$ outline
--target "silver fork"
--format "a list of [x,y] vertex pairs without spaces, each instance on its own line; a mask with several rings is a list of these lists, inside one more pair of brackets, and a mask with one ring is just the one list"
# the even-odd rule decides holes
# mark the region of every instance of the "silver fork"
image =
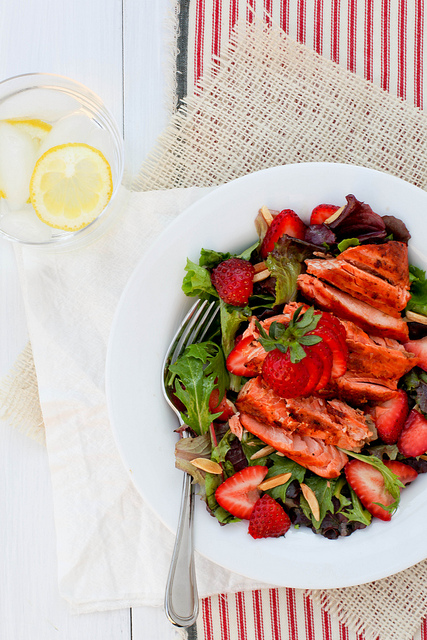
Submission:
[[[190,627],[195,623],[198,613],[198,596],[194,560],[193,522],[194,516],[194,487],[191,476],[185,472],[183,479],[180,512],[174,548],[165,593],[165,612],[170,621],[178,627]],[[180,424],[183,424],[180,413],[174,403],[173,388],[169,381],[170,375],[168,371],[169,366],[174,363],[189,345],[195,343],[203,341],[219,309],[218,303],[198,300],[191,308],[179,327],[168,349],[163,364],[162,387],[165,399],[176,414]]]

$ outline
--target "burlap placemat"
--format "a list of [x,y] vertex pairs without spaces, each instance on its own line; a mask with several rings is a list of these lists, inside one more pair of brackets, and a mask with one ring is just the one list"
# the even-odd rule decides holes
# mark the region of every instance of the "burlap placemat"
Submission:
[[[281,164],[315,161],[341,162],[360,165],[389,172],[422,188],[427,188],[427,178],[424,165],[427,137],[427,117],[421,112],[292,41],[279,28],[266,29],[257,23],[236,41],[226,58],[220,59],[220,73],[202,88],[201,97],[189,99],[172,120],[135,182],[135,190],[166,189],[178,186],[208,186],[225,182],[250,172]],[[366,638],[386,640],[409,640],[417,630],[424,616],[427,596],[427,562],[389,578],[366,585],[344,589],[310,592],[313,598],[351,627],[364,632]],[[29,399],[37,397],[37,382],[28,349],[3,384],[1,389],[2,415],[19,424],[26,424],[34,434],[40,434],[40,411]]]

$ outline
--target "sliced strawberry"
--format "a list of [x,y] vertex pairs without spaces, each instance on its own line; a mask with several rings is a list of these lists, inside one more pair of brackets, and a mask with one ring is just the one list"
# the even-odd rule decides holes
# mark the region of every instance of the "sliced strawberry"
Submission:
[[331,328],[325,323],[323,325],[321,321],[318,324],[317,328],[309,333],[320,336],[330,349],[332,353],[332,361],[331,378],[338,378],[346,372],[347,368],[348,350],[346,345],[341,339],[340,335]]
[[270,537],[279,537],[285,535],[291,526],[291,522],[289,517],[281,505],[268,494],[264,494],[256,503],[251,514],[248,532],[255,539]]
[[322,341],[314,345],[309,348],[311,353],[315,353],[321,359],[323,367],[321,376],[317,384],[314,388],[314,392],[323,389],[327,385],[330,380],[331,376],[333,361],[333,357],[332,352],[330,348],[326,342],[322,340]]
[[367,510],[374,516],[382,520],[389,521],[391,518],[391,513],[379,505],[390,506],[394,501],[393,496],[386,490],[383,476],[376,468],[360,460],[352,459],[344,467],[345,474],[348,482]]
[[311,225],[324,223],[327,219],[333,215],[339,208],[338,206],[330,204],[320,204],[313,209],[311,214],[310,221]]
[[303,240],[305,236],[306,226],[295,212],[289,209],[285,209],[278,214],[273,220],[266,233],[261,246],[260,253],[263,260],[266,259],[267,255],[274,249],[274,246],[283,235],[287,235],[293,237],[298,238]]
[[220,401],[219,396],[219,392],[217,388],[214,388],[211,393],[209,400],[209,412],[214,413],[222,412],[220,416],[216,420],[223,422],[225,422],[236,413],[235,407],[231,401],[226,398],[226,393]]
[[213,285],[217,291],[220,298],[228,304],[236,306],[245,306],[253,292],[253,279],[255,272],[253,265],[248,261],[241,258],[230,258],[220,263],[211,273],[211,280]]
[[421,368],[425,371],[427,371],[427,336],[418,340],[409,341],[403,345],[406,351],[413,353],[419,358],[418,365]]
[[412,408],[404,424],[397,442],[398,449],[405,457],[416,457],[427,452],[427,419],[418,411]]
[[261,494],[258,485],[262,482],[268,470],[267,466],[255,465],[246,467],[225,480],[216,490],[215,495],[218,504],[235,517],[245,519],[249,519],[252,513],[254,506]]
[[321,314],[321,318],[317,326],[321,325],[326,325],[334,331],[340,338],[345,344],[346,338],[346,331],[344,326],[336,316],[329,312],[323,311]]
[[371,408],[368,412],[374,419],[378,434],[382,441],[387,444],[395,444],[397,441],[401,432],[409,411],[407,394],[402,390],[398,390],[393,397],[386,401]]
[[323,359],[319,356],[320,350],[314,348],[318,345],[311,347],[305,346],[304,349],[306,353],[306,357],[300,362],[307,370],[309,375],[309,379],[306,387],[300,395],[303,396],[309,396],[316,390],[323,375],[324,369]]
[[417,471],[412,467],[402,462],[395,460],[388,460],[383,462],[391,471],[397,475],[400,481],[404,484],[408,484],[416,479],[418,475]]
[[[265,356],[265,351],[252,335],[249,335],[239,340],[226,359],[226,367],[229,372],[235,375],[240,376],[251,377],[257,375],[261,370],[262,361]],[[259,349],[263,356],[262,360],[260,361],[253,357],[256,349]]]

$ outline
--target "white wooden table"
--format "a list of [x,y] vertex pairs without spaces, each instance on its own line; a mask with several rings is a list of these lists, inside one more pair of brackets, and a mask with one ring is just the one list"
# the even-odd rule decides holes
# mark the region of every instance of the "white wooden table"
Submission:
[[[169,29],[173,4],[168,0],[0,0],[0,80],[19,74],[33,72],[53,72],[70,77],[85,84],[101,96],[112,111],[123,132],[125,142],[127,170],[134,175],[168,119],[167,93],[170,88],[167,69],[171,62],[168,47],[171,37]],[[162,610],[143,608],[75,616],[58,594],[52,496],[46,451],[44,447],[0,422],[0,639],[5,640],[167,640],[178,637],[178,633],[166,619]],[[12,246],[0,240],[0,375],[6,374],[27,341],[27,330]]]

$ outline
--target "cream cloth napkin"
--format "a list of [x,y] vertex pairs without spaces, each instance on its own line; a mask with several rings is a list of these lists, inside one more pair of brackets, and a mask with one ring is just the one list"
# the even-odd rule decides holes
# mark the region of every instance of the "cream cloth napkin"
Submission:
[[[207,189],[193,188],[141,193],[121,192],[123,210],[111,228],[91,245],[59,253],[18,246],[16,251],[40,395],[52,481],[58,557],[59,588],[62,596],[79,612],[143,605],[162,605],[167,574],[175,534],[166,528],[139,495],[119,455],[109,421],[104,386],[105,357],[113,317],[124,286],[145,250],[180,212],[205,193]],[[198,554],[196,562],[200,596],[263,586],[228,572]]]

